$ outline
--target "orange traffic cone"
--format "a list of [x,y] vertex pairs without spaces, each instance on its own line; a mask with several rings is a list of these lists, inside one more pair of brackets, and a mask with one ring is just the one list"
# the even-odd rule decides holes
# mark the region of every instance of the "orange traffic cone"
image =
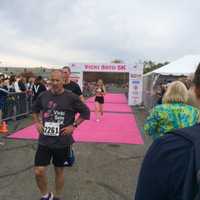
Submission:
[[4,121],[0,127],[0,133],[7,133],[8,132],[8,128],[6,122]]

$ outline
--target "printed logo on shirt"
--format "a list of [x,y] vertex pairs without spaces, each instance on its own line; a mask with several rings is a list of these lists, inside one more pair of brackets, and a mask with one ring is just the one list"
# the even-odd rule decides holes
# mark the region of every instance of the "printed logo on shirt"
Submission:
[[60,125],[64,124],[65,114],[65,112],[64,111],[60,111],[56,110],[57,104],[55,102],[51,101],[49,101],[48,104],[48,110],[45,112],[43,114],[44,121],[53,122],[59,123]]

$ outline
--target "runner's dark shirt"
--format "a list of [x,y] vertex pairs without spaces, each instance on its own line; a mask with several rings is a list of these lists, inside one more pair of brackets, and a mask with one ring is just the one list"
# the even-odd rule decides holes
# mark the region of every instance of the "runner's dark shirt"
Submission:
[[[51,91],[45,91],[39,95],[33,106],[33,112],[37,113],[42,112],[43,126],[45,122],[53,122],[60,123],[60,129],[61,129],[66,126],[73,124],[73,123],[75,119],[75,115],[76,113],[80,113],[80,117],[86,120],[90,118],[90,112],[88,108],[85,104],[81,102],[80,98],[76,95],[69,91],[64,91],[62,94],[58,95],[53,94]],[[73,143],[74,141],[72,135],[62,136],[46,136],[42,134],[40,134],[39,140],[39,144],[42,145],[48,146],[54,148],[61,148]]]
[[82,92],[78,84],[73,81],[70,81],[70,83],[64,85],[64,87],[66,90],[70,90],[71,91],[75,94],[79,96],[83,95],[82,94]]
[[[138,183],[136,191],[135,200],[193,200],[196,193],[196,176],[194,168],[194,160],[192,155],[193,147],[189,141],[183,139],[176,135],[170,134],[166,135],[157,139],[156,139],[150,147],[144,159],[139,176]],[[193,128],[190,128],[192,132]]]

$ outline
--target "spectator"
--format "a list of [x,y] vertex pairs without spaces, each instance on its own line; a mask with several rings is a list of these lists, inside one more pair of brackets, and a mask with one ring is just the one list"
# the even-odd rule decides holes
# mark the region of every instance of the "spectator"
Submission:
[[35,77],[31,77],[28,79],[27,88],[28,92],[31,93],[32,93],[34,84],[35,84]]
[[157,104],[162,104],[162,100],[165,93],[167,89],[167,85],[163,84],[161,84],[156,93],[157,99],[158,97]]
[[[199,123],[198,125],[183,129],[180,129],[183,137],[180,137],[180,135],[172,134],[168,134],[155,140],[149,149],[144,159],[141,169],[139,177],[136,191],[135,200],[199,200],[200,196],[197,197],[197,193],[200,192],[196,173],[198,169],[195,165],[200,158],[196,157],[194,147],[191,141],[184,139],[184,135],[190,133],[194,135],[200,140],[200,128]],[[197,99],[200,100],[200,64],[199,64],[194,77],[194,89]]]
[[21,92],[20,88],[18,82],[19,84],[20,78],[20,76],[17,76],[15,80],[14,87],[16,92]]
[[33,92],[33,100],[34,102],[37,98],[39,94],[47,90],[46,89],[46,88],[44,84],[43,83],[43,78],[40,76],[38,76],[35,81],[35,85],[34,83],[32,90]]
[[25,77],[20,76],[19,80],[18,81],[18,86],[21,92],[26,92],[26,81]]
[[200,114],[198,109],[192,106],[186,104],[188,100],[188,92],[186,87],[183,83],[179,81],[175,81],[170,84],[163,98],[163,104],[159,105],[156,106],[150,113],[145,123],[144,128],[145,133],[149,135],[154,139],[155,139],[161,136],[174,129],[188,127],[193,125],[199,122]]
[[3,108],[6,102],[7,94],[8,96],[8,91],[2,88],[3,86],[3,80],[0,80],[0,134],[2,130],[2,124],[3,112]]
[[9,79],[8,78],[4,78],[3,81],[2,88],[6,90],[7,92],[9,89]]
[[11,77],[10,75],[9,82],[9,86],[8,91],[11,92],[16,92],[15,89],[15,80],[16,82],[15,77],[13,74]]

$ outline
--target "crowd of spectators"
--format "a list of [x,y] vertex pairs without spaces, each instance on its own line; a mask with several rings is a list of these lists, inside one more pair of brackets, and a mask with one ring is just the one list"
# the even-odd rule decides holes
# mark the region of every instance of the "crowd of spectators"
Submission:
[[[4,119],[12,115],[24,114],[30,111],[32,103],[41,92],[46,90],[49,88],[49,84],[48,80],[44,80],[41,76],[26,76],[22,74],[16,75],[12,74],[8,76],[4,74],[0,74],[0,83],[1,97],[0,101],[1,105],[0,110],[0,124],[2,120],[2,115]],[[7,94],[3,96],[2,94]]]
[[[51,85],[49,80],[40,76],[35,76],[35,75],[31,73],[27,74],[24,73],[18,74],[11,73],[9,76],[4,74],[0,74],[0,88],[4,90],[9,94],[7,98],[4,98],[5,102],[1,101],[2,105],[0,110],[4,109],[4,116],[8,117],[10,115],[9,113],[13,112],[13,107],[14,103],[17,107],[17,111],[15,112],[22,113],[27,113],[27,110],[30,110],[32,102],[36,100],[37,96],[42,92],[46,90],[50,89]],[[105,83],[106,91],[111,92],[125,92],[125,94],[128,90],[128,83]],[[83,96],[87,98],[95,95],[95,92],[96,82],[83,81]]]
[[49,87],[49,83],[48,80],[43,79],[42,76],[37,76],[27,77],[23,76],[23,74],[7,76],[3,74],[1,74],[0,77],[0,88],[2,88],[10,93],[19,93],[21,92],[26,93],[33,96],[33,98],[37,98],[35,97],[39,95],[38,94],[45,90]]

